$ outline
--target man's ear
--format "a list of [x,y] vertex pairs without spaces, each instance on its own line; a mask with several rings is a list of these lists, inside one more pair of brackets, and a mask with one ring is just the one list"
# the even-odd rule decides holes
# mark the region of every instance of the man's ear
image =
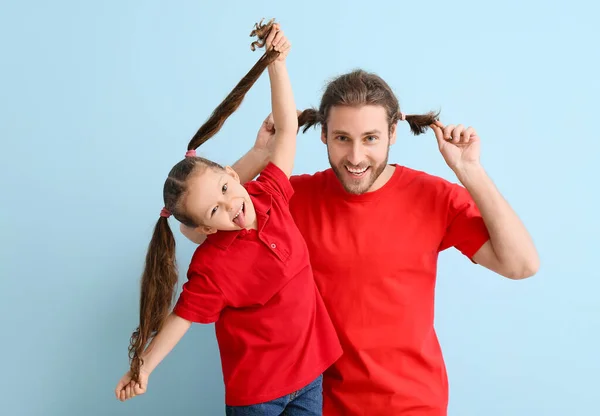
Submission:
[[392,145],[395,143],[397,135],[397,123],[395,123],[391,125],[390,132],[390,139],[389,144]]

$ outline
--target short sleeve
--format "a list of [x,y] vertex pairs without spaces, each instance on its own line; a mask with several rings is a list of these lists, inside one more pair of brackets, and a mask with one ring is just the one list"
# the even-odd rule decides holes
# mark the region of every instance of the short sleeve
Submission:
[[450,247],[454,247],[467,257],[471,259],[489,238],[489,234],[482,217],[474,201],[466,189],[458,185],[454,185],[450,193],[448,210],[447,223],[444,236],[438,251],[442,251]]
[[294,190],[287,176],[281,169],[271,162],[270,162],[255,181],[264,186],[265,191],[271,194],[275,194],[283,198],[286,203],[290,203],[289,202],[294,193]]
[[226,298],[216,284],[208,277],[204,274],[191,268],[188,272],[188,281],[184,284],[180,295],[173,311],[178,316],[189,321],[206,324],[216,322],[218,319],[222,310],[227,306]]

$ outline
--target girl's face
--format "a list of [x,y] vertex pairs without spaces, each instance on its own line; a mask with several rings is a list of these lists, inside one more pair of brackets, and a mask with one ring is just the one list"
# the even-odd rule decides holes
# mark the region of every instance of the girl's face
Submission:
[[196,230],[202,233],[211,234],[219,230],[226,231],[256,228],[256,214],[250,196],[244,187],[240,184],[239,177],[233,169],[227,166],[224,170],[209,168],[203,169],[188,180],[188,191],[185,201],[185,209],[200,225]]

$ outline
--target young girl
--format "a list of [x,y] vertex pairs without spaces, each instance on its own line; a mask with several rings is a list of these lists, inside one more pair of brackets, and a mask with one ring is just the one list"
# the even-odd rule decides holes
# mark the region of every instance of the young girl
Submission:
[[[116,397],[122,401],[146,392],[149,375],[179,341],[193,323],[215,323],[225,386],[226,414],[242,415],[322,415],[321,373],[341,356],[341,347],[314,281],[306,245],[290,214],[288,204],[293,191],[288,179],[292,172],[298,126],[297,114],[285,60],[291,46],[277,24],[257,24],[252,34],[260,38],[251,47],[266,45],[267,51],[198,131],[190,143],[185,158],[173,167],[164,185],[164,205],[149,247],[141,287],[140,326],[132,335],[130,350],[131,367],[116,386]],[[267,67],[271,86],[272,111],[276,131],[272,160],[256,180],[242,186],[235,171],[195,155],[195,149],[218,131],[227,117],[236,110],[247,92]],[[167,220],[170,215],[208,237],[194,253],[181,294],[173,310],[169,313],[177,279],[175,256],[175,241]]]

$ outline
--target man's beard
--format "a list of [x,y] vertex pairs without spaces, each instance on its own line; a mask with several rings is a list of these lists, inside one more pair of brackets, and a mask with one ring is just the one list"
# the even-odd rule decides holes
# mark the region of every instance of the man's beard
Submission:
[[[383,162],[376,166],[369,164],[369,162],[362,163],[356,167],[344,160],[337,166],[333,164],[328,151],[328,158],[331,166],[338,179],[346,191],[346,192],[357,195],[363,194],[369,190],[373,184],[379,177],[385,169],[387,165],[389,154],[389,146],[385,158]],[[349,177],[349,173],[345,166],[348,166],[358,170],[362,169],[368,166],[368,168],[363,177],[357,178],[353,178]]]

